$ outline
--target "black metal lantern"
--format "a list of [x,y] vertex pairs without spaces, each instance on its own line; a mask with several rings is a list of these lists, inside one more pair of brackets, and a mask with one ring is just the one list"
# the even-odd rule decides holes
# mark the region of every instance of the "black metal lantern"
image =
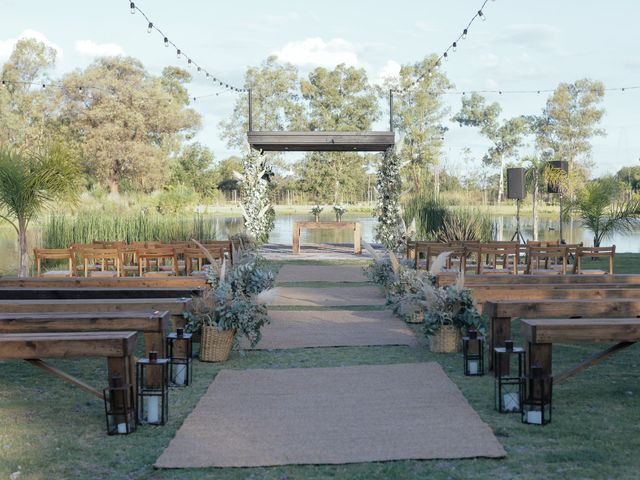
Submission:
[[522,418],[522,422],[527,424],[544,425],[551,422],[552,402],[552,393],[553,379],[552,375],[544,373],[542,367],[538,364],[534,364],[526,378],[527,394],[525,401],[523,403]]
[[467,376],[480,376],[484,375],[484,336],[479,336],[477,330],[473,329],[469,329],[467,337],[463,337],[463,351],[464,373]]
[[494,348],[495,371],[495,387],[494,391],[495,405],[496,410],[501,413],[518,413],[522,412],[524,391],[523,362],[525,352],[523,348],[513,346],[513,340],[507,340],[504,347],[498,347]]
[[168,387],[167,383],[169,359],[158,359],[156,351],[151,351],[148,358],[143,358],[139,359],[136,366],[137,374],[138,424],[144,424],[164,425],[168,419]]
[[121,375],[117,373],[111,377],[109,386],[103,390],[103,394],[108,435],[125,435],[135,431],[137,423],[134,392],[131,384],[125,384]]
[[184,333],[184,329],[178,328],[175,333],[170,333],[166,340],[167,354],[170,361],[169,368],[169,380],[173,386],[187,386],[191,384],[192,374],[191,364],[192,360],[192,333]]

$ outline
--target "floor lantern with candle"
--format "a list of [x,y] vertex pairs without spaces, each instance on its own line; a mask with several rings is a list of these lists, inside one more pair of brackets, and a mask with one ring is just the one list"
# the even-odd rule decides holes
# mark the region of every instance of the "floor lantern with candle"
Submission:
[[190,385],[192,374],[191,364],[192,358],[192,333],[185,333],[183,328],[177,328],[175,333],[170,333],[167,338],[166,343],[166,348],[170,362],[169,367],[169,378],[172,385],[181,387]]
[[135,406],[133,386],[128,383],[124,383],[122,376],[116,372],[110,379],[109,386],[103,390],[103,394],[107,427],[107,431],[109,435],[125,435],[135,431],[137,422]]
[[145,424],[164,425],[168,419],[168,383],[167,385],[169,359],[158,359],[158,355],[156,351],[149,351],[149,358],[142,358],[137,361],[137,389],[138,411],[138,423]]
[[503,413],[522,413],[524,389],[523,367],[524,353],[524,349],[519,347],[514,347],[512,340],[505,340],[505,347],[498,347],[494,348],[495,372],[495,407],[498,412]]
[[484,375],[484,337],[479,335],[477,330],[473,329],[469,329],[468,336],[463,337],[463,351],[464,373],[467,376],[480,376]]
[[552,392],[553,378],[550,374],[544,373],[542,366],[538,364],[533,364],[529,373],[525,378],[527,390],[526,398],[523,403],[522,418],[522,422],[526,424],[544,425],[551,422],[552,400]]

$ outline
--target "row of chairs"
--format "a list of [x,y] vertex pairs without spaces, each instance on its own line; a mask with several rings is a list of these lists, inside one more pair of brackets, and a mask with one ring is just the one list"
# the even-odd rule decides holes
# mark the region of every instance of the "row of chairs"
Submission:
[[613,264],[615,253],[615,245],[604,247],[586,247],[581,244],[561,244],[557,242],[539,242],[529,241],[525,245],[514,242],[499,241],[489,242],[472,241],[447,243],[443,242],[408,241],[406,250],[407,258],[414,259],[416,268],[430,268],[434,259],[443,252],[450,252],[446,266],[447,270],[471,272],[478,274],[494,273],[527,274],[606,273],[601,270],[586,270],[581,267],[583,258],[602,257],[609,257],[609,273],[613,274]]
[[[91,244],[75,244],[66,249],[34,249],[34,254],[37,276],[69,277],[74,276],[96,277],[103,276],[113,277],[134,276],[159,276],[204,275],[203,266],[209,262],[209,256],[220,262],[226,258],[228,263],[233,264],[234,251],[238,251],[240,244],[230,240],[225,241],[208,241],[203,244],[210,255],[205,254],[195,243],[186,241],[167,244],[160,242],[135,242],[131,243],[95,241]],[[52,261],[65,264],[59,269],[45,269],[43,265],[44,261]]]

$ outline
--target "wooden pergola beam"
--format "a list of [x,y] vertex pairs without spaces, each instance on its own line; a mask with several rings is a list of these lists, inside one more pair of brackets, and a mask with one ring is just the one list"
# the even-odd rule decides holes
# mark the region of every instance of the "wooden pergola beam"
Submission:
[[277,151],[281,152],[292,151],[332,151],[345,152],[349,151],[366,152],[385,151],[395,144],[394,132],[282,132],[260,131],[248,131],[248,142],[252,148],[264,151]]

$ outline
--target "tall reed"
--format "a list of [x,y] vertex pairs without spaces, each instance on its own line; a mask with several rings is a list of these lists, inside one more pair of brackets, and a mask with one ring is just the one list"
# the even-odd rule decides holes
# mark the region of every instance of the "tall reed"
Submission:
[[212,218],[199,215],[191,217],[141,213],[136,214],[108,213],[91,211],[80,213],[76,216],[66,215],[53,215],[48,218],[43,228],[42,237],[44,248],[65,248],[76,243],[81,244],[90,243],[94,240],[111,241],[122,241],[129,243],[136,241],[156,241],[169,242],[173,240],[187,240],[193,238],[202,241],[216,238],[215,222]]

